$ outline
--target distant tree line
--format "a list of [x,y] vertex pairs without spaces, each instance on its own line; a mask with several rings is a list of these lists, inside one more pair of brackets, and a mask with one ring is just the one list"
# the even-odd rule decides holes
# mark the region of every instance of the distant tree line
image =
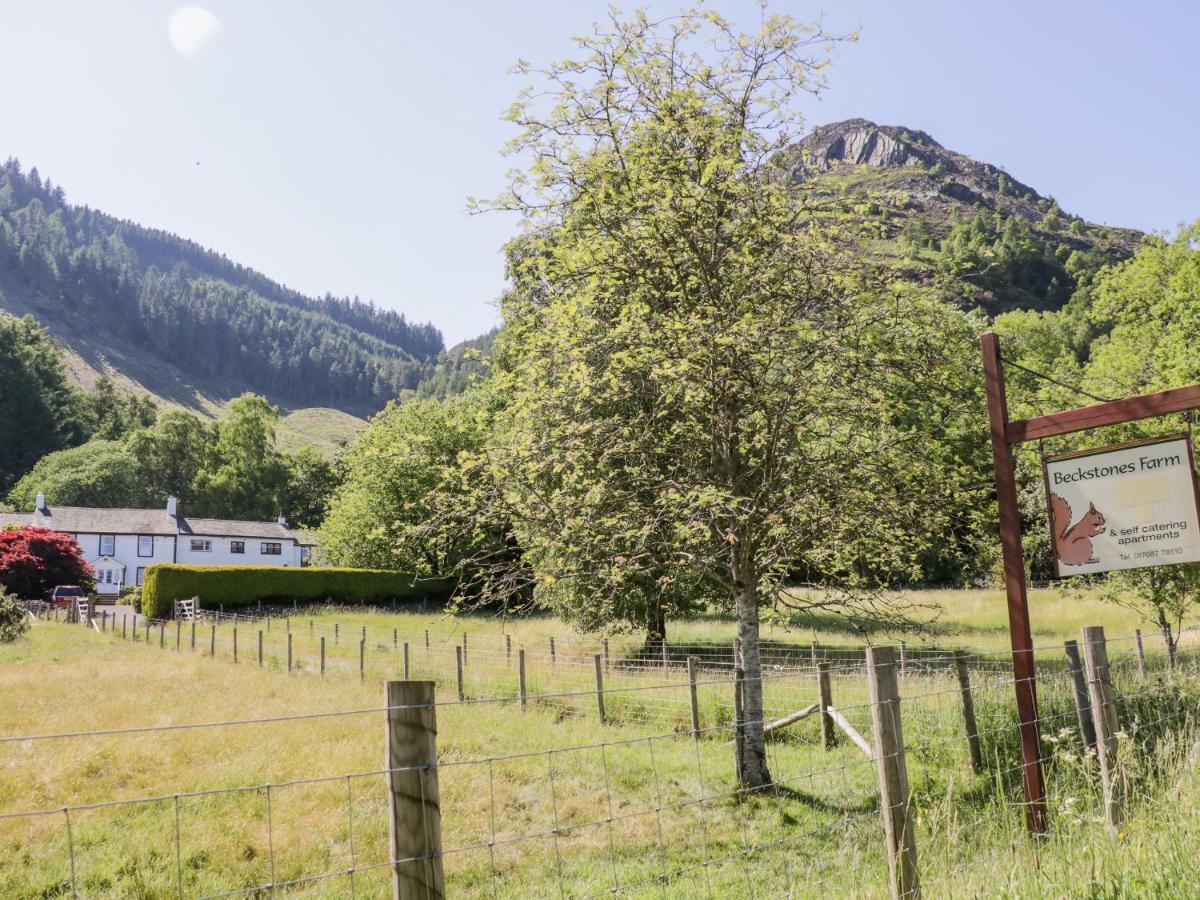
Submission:
[[176,496],[188,514],[222,518],[264,520],[283,514],[296,526],[317,526],[323,518],[328,499],[340,480],[339,467],[308,447],[289,454],[276,447],[275,430],[280,411],[261,397],[248,394],[231,402],[221,420],[215,423],[178,408],[160,414],[149,397],[123,393],[110,381],[102,378],[92,390],[81,391],[68,384],[60,350],[46,331],[31,318],[0,317],[0,420],[14,424],[10,438],[0,443],[0,489],[14,509],[32,510],[37,493],[44,493],[50,505],[117,507],[163,506],[168,495]]
[[292,403],[375,411],[405,390],[415,390],[444,347],[441,333],[429,323],[410,323],[403,314],[381,310],[358,299],[308,298],[188,240],[68,203],[62,190],[12,159],[0,166],[0,283],[51,302],[57,316],[82,315],[99,330],[134,340],[157,356],[205,376],[240,379],[259,391]]

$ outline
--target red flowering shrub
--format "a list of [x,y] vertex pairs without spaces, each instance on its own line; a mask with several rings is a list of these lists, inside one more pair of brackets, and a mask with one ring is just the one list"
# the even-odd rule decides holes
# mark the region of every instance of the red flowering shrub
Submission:
[[75,539],[67,534],[33,526],[21,526],[0,530],[0,586],[9,593],[24,599],[47,599],[54,587],[63,584],[78,585],[88,592],[94,589],[92,568],[86,563]]

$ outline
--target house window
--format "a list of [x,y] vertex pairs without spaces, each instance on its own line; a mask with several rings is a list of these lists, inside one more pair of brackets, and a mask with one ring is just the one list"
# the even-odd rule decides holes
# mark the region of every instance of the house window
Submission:
[[109,569],[105,569],[102,574],[104,583],[108,584],[112,584],[114,581],[113,574],[113,570]]
[[260,553],[263,555],[282,555],[282,547],[281,543],[275,542],[264,542],[261,544]]
[[106,535],[102,534],[100,540],[99,552],[101,556],[112,556],[115,552],[115,535],[110,534]]
[[191,539],[190,544],[190,548],[192,552],[211,552],[211,540],[207,539]]
[[143,583],[144,579],[145,567],[136,567],[136,584],[140,587]]
[[150,535],[138,535],[138,550],[137,552],[139,557],[152,557],[154,553],[154,538]]
[[245,542],[236,540],[230,542],[230,552],[233,554],[245,554]]

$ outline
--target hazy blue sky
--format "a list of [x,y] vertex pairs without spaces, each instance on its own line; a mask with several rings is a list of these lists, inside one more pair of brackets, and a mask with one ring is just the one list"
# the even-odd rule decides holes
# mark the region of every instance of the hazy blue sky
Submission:
[[[538,62],[567,52],[569,38],[605,12],[602,2],[447,3],[220,0],[200,3],[220,21],[220,32],[205,46],[175,50],[168,38],[167,20],[181,4],[154,0],[0,0],[5,86],[0,115],[0,156],[14,155],[63,186],[70,199],[191,238],[307,293],[357,294],[440,326],[450,343],[482,332],[496,320],[493,301],[502,287],[501,243],[515,230],[512,219],[466,216],[465,197],[496,194],[507,164],[497,152],[511,131],[499,118],[520,84],[505,71],[519,56]],[[1198,174],[1200,74],[1194,42],[1200,27],[1198,6],[1181,2],[969,2],[862,0],[820,3],[782,0],[773,7],[807,19],[824,11],[829,29],[863,28],[860,42],[840,50],[826,96],[809,104],[810,125],[856,116],[925,130],[952,149],[992,162],[1089,220],[1161,230],[1200,216],[1200,178]],[[727,0],[716,7],[748,24],[759,15],[753,1]],[[656,12],[675,11],[673,3],[654,3]]]

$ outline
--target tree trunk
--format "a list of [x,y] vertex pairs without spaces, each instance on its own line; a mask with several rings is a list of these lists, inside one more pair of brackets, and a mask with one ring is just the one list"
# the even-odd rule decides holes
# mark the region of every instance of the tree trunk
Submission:
[[742,695],[743,737],[739,770],[742,788],[759,788],[773,783],[767,764],[765,746],[763,688],[759,638],[759,615],[757,589],[757,580],[751,572],[742,572],[735,597],[741,653],[741,662],[744,675]]
[[1159,621],[1160,627],[1164,640],[1168,656],[1168,665],[1170,669],[1174,669],[1176,664],[1176,642],[1177,638],[1173,635],[1173,631],[1171,625],[1164,612],[1160,609],[1159,614]]
[[646,623],[646,648],[648,652],[658,650],[666,639],[666,617],[660,597],[655,593],[649,604]]

